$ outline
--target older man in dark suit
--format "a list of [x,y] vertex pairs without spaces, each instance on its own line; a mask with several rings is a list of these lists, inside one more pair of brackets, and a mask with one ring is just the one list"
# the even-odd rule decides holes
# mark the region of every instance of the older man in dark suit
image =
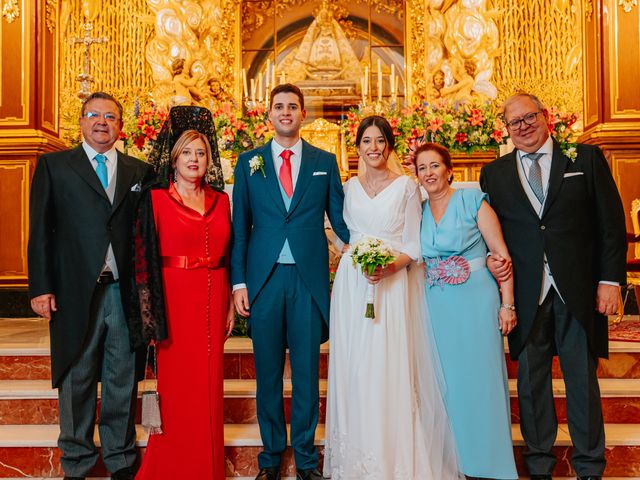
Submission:
[[99,429],[104,464],[116,479],[132,479],[136,456],[134,419],[137,389],[136,368],[136,352],[131,350],[125,313],[130,296],[132,225],[134,208],[142,183],[153,174],[149,165],[118,152],[114,147],[123,125],[121,104],[109,94],[98,92],[88,97],[83,104],[79,121],[83,136],[83,144],[71,150],[46,154],[39,159],[33,178],[31,192],[29,254],[29,289],[33,311],[50,321],[52,381],[59,391],[60,434],[58,444],[62,452],[61,463],[67,479],[84,478],[97,461],[98,453],[93,440],[96,406],[97,382],[101,380],[101,401]]
[[[558,354],[566,387],[568,423],[574,449],[571,462],[580,480],[600,479],[605,467],[605,440],[599,388],[596,373],[599,358],[608,355],[607,315],[615,313],[619,307],[619,285],[626,281],[625,267],[626,247],[624,214],[619,194],[602,152],[595,146],[578,144],[570,151],[561,147],[549,134],[547,110],[534,95],[516,94],[505,101],[504,116],[515,150],[483,168],[480,182],[500,220],[512,260],[515,283],[515,305],[518,312],[519,324],[508,337],[511,357],[518,360],[518,390],[522,433],[527,446],[524,456],[532,479],[550,479],[556,460],[552,450],[558,430],[552,390],[551,367],[553,355]],[[497,262],[489,261],[489,268],[499,277]]]

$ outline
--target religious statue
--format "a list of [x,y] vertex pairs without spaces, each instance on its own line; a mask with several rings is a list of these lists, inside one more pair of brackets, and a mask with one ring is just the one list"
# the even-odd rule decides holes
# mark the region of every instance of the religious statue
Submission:
[[171,97],[170,104],[171,106],[182,105],[191,105],[193,102],[192,94],[190,90],[196,86],[198,79],[189,75],[188,72],[184,72],[185,58],[177,58],[171,64],[173,75],[173,82],[175,94]]
[[442,97],[442,91],[445,85],[445,74],[442,70],[438,69],[433,73],[432,80],[431,84],[427,86],[427,90],[426,95],[427,100],[431,101]]
[[346,80],[358,84],[362,74],[361,66],[350,43],[332,12],[329,1],[323,0],[320,8],[297,50],[293,53],[293,58],[285,60],[287,79],[295,84],[305,80],[322,81],[328,84],[336,80]]
[[223,83],[224,67],[220,62],[221,55],[216,50],[220,29],[221,15],[218,0],[147,0],[147,4],[155,15],[155,37],[150,40],[146,49],[146,58],[151,66],[155,82],[154,95],[158,103],[174,105],[198,103],[208,106],[212,98],[222,99],[223,95],[222,89],[211,89],[211,85],[216,81],[219,85]]
[[443,87],[440,91],[442,97],[452,98],[454,100],[462,100],[471,98],[475,81],[474,77],[476,68],[472,60],[465,60],[462,68],[456,68],[454,71],[454,76],[457,82],[451,85]]
[[[433,86],[427,86],[426,99],[441,98],[450,98],[454,100],[463,100],[475,97],[494,99],[497,95],[497,90],[491,82],[493,71],[493,63],[499,49],[499,40],[497,26],[493,18],[498,13],[487,9],[488,0],[429,0],[426,24],[425,41],[428,45],[425,62],[425,78],[432,80]],[[444,79],[444,84],[441,88],[436,87],[436,77],[439,84]]]

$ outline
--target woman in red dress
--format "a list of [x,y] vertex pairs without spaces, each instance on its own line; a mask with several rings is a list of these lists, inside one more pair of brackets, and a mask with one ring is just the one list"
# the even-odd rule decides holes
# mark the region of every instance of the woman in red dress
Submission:
[[146,452],[136,480],[150,480],[188,478],[221,480],[225,478],[223,402],[223,346],[233,327],[234,309],[231,301],[227,269],[230,234],[230,204],[226,194],[211,187],[205,180],[208,168],[212,161],[211,148],[206,135],[190,129],[182,132],[171,149],[171,179],[167,188],[154,188],[149,191],[155,236],[150,243],[146,238],[153,235],[139,235],[136,247],[136,258],[143,250],[156,250],[163,291],[165,325],[157,325],[158,319],[144,318],[149,306],[145,301],[145,289],[151,297],[157,296],[148,280],[153,268],[138,270],[144,340],[157,341],[157,384],[162,422],[162,433],[150,435]]

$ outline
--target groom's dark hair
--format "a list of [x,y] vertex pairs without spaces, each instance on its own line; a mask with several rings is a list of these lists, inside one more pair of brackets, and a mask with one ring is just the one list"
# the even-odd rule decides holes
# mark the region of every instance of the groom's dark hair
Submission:
[[293,84],[289,83],[286,83],[275,86],[271,91],[270,96],[270,110],[273,105],[273,100],[275,96],[280,93],[293,93],[298,97],[301,109],[304,109],[304,96],[300,88]]

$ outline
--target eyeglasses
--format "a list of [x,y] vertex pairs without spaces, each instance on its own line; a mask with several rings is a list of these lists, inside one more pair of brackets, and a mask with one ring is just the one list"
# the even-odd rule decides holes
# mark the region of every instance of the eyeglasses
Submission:
[[509,128],[513,130],[519,130],[522,126],[523,121],[527,125],[532,125],[536,122],[538,113],[539,114],[543,112],[538,111],[536,112],[531,112],[525,115],[519,119],[515,119],[506,123]]
[[120,118],[113,113],[102,113],[91,111],[85,112],[85,118],[91,121],[96,121],[100,118],[103,118],[106,122],[111,123],[116,123]]

